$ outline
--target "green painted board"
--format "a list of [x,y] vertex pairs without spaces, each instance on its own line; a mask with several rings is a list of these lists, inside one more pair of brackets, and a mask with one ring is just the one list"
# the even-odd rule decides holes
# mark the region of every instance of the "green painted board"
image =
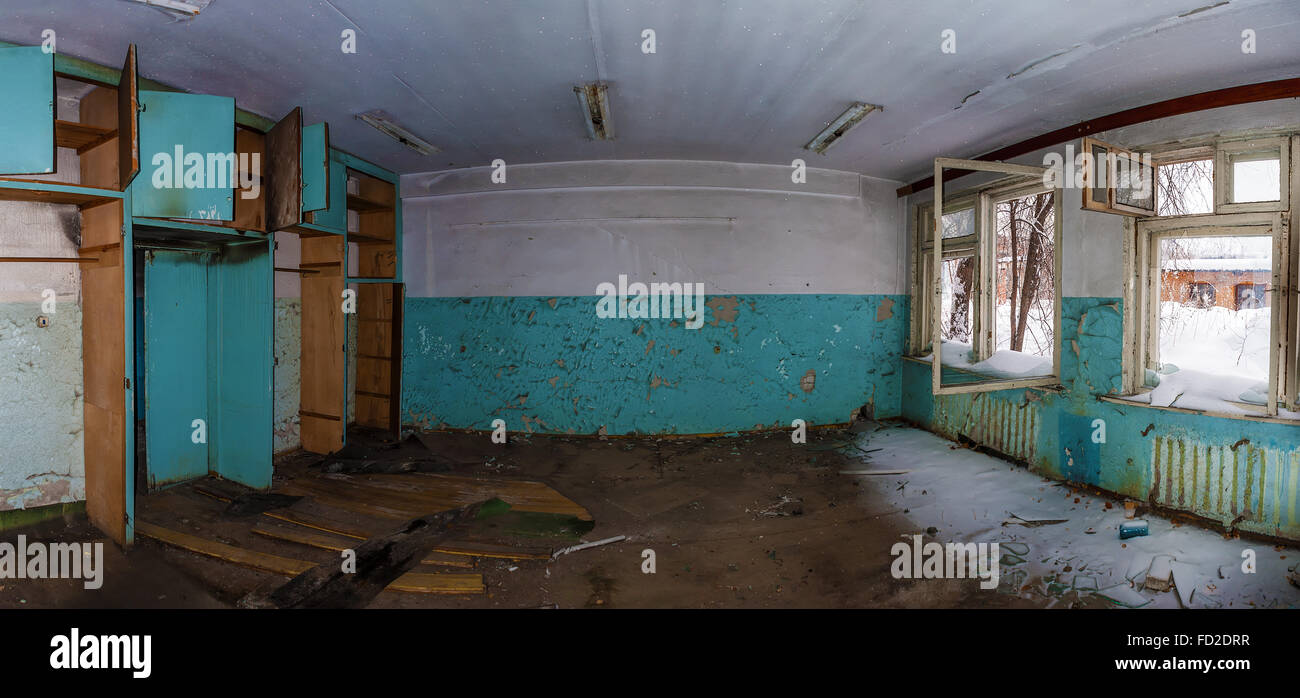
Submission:
[[303,212],[324,210],[330,205],[330,167],[328,125],[324,122],[303,127],[301,150],[302,202],[301,207]]
[[341,233],[345,231],[347,224],[347,168],[337,159],[337,151],[331,150],[331,166],[329,170],[329,204],[327,208],[315,213],[313,221],[315,225]]
[[41,47],[18,47],[14,48],[0,48],[0,91],[4,96],[3,105],[0,109],[0,174],[46,174],[56,172],[54,62],[52,53],[45,53]]
[[220,256],[209,268],[209,324],[215,341],[209,343],[209,412],[212,416],[210,439],[209,472],[256,489],[267,489],[271,486],[273,410],[272,406],[273,324],[273,294],[272,241],[262,240],[225,245]]
[[[148,485],[151,489],[208,475],[209,424],[207,360],[208,346],[208,298],[207,281],[208,253],[165,250],[147,250],[144,256],[145,417]],[[197,439],[195,420],[203,420],[204,439]]]
[[234,99],[227,97],[141,90],[139,94],[142,111],[139,115],[141,173],[132,184],[134,215],[144,217],[173,218],[233,221],[233,201],[236,172],[232,159],[236,156],[234,144]]

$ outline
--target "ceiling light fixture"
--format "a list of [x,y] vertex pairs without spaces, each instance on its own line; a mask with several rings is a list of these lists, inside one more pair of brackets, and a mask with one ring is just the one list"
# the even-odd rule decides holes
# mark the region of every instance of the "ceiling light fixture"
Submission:
[[603,83],[589,83],[573,87],[584,117],[587,134],[593,140],[614,140],[614,131],[608,97],[607,85]]
[[822,154],[851,128],[861,121],[869,114],[874,111],[883,110],[882,106],[859,102],[855,102],[807,144],[803,148]]
[[184,13],[191,15],[198,15],[202,8],[201,6],[196,4],[179,0],[132,0],[135,2],[167,10]]
[[374,110],[358,114],[356,118],[366,123],[408,147],[426,156],[440,152],[440,149],[396,123],[384,112],[380,110]]

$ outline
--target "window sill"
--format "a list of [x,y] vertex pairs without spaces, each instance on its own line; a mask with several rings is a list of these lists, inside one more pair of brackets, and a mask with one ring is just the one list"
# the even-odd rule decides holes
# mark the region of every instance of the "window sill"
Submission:
[[[1250,407],[1258,407],[1262,411],[1258,413],[1237,413],[1195,409],[1170,406],[1153,405],[1149,403],[1136,400],[1131,396],[1099,395],[1097,399],[1103,402],[1188,414],[1221,418],[1292,425],[1300,424],[1300,413],[1293,417],[1283,416],[1270,416],[1263,412],[1265,408],[1253,405]],[[1249,403],[1229,403],[1245,405]]]

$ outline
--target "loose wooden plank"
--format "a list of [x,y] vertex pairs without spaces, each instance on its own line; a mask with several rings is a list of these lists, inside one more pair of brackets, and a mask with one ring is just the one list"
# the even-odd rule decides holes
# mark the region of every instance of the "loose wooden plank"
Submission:
[[587,510],[542,482],[423,473],[404,473],[400,474],[353,474],[346,479],[306,476],[287,482],[283,487],[295,489],[291,494],[308,493],[348,511],[351,503],[361,499],[364,503],[356,506],[384,509],[395,515],[413,514],[417,516],[430,511],[441,511],[496,497],[520,511],[567,515],[586,521],[593,519]]
[[[286,541],[315,548],[337,552],[355,548],[356,539],[334,534],[329,534],[300,526],[263,526],[259,525],[252,530],[254,534],[273,539]],[[462,557],[434,552],[421,560],[421,564],[428,565],[473,568],[473,562]]]
[[[474,541],[448,541],[439,544],[433,548],[433,552],[449,555],[514,560],[537,559],[549,559],[551,552],[549,548],[534,546],[526,547],[510,546]],[[286,523],[358,540],[364,540],[375,537],[376,533],[357,529],[332,519],[307,512],[286,509],[263,511],[264,516]],[[194,491],[220,501],[231,501],[226,496],[195,486]]]
[[[313,563],[237,547],[176,531],[144,521],[137,521],[136,530],[140,535],[205,556],[246,567],[283,576],[294,577],[318,566]],[[477,594],[485,592],[481,575],[472,573],[437,574],[427,573],[405,573],[386,588],[393,590],[421,593],[450,594]]]

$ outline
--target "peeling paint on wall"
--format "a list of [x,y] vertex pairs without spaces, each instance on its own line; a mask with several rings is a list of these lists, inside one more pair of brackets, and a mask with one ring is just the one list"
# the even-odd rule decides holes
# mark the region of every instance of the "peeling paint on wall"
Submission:
[[[901,316],[875,323],[871,319],[882,298],[905,304],[903,296],[774,294],[715,297],[709,303],[717,323],[690,330],[673,321],[601,319],[595,316],[596,296],[437,298],[407,298],[405,306],[403,420],[418,425],[489,429],[492,419],[504,418],[510,428],[553,433],[596,433],[603,425],[609,433],[715,433],[787,425],[796,417],[813,424],[838,423],[872,400],[880,418],[900,413],[900,359],[905,323]],[[802,389],[809,372],[819,386],[813,393]]]
[[[82,315],[79,304],[80,274],[76,264],[6,263],[0,271],[0,510],[19,509],[85,500],[83,425]],[[0,256],[76,257],[80,238],[79,220],[75,206],[0,201]],[[46,290],[54,292],[54,312],[43,307]],[[38,326],[38,316],[49,320],[46,327]]]
[[301,298],[275,298],[274,340],[274,403],[273,453],[279,453],[296,449],[301,446],[299,409],[300,403],[301,317]]
[[[1065,391],[1013,390],[967,395],[932,396],[930,365],[905,361],[903,416],[949,438],[967,437],[982,445],[1023,460],[1045,476],[1091,485],[1134,498],[1212,518],[1231,528],[1300,541],[1300,523],[1294,510],[1300,494],[1300,439],[1295,425],[1213,417],[1096,400],[1096,396],[1117,393],[1121,385],[1122,316],[1120,299],[1066,297],[1063,304],[1062,381]],[[1105,440],[1096,440],[1098,424],[1104,425]]]

